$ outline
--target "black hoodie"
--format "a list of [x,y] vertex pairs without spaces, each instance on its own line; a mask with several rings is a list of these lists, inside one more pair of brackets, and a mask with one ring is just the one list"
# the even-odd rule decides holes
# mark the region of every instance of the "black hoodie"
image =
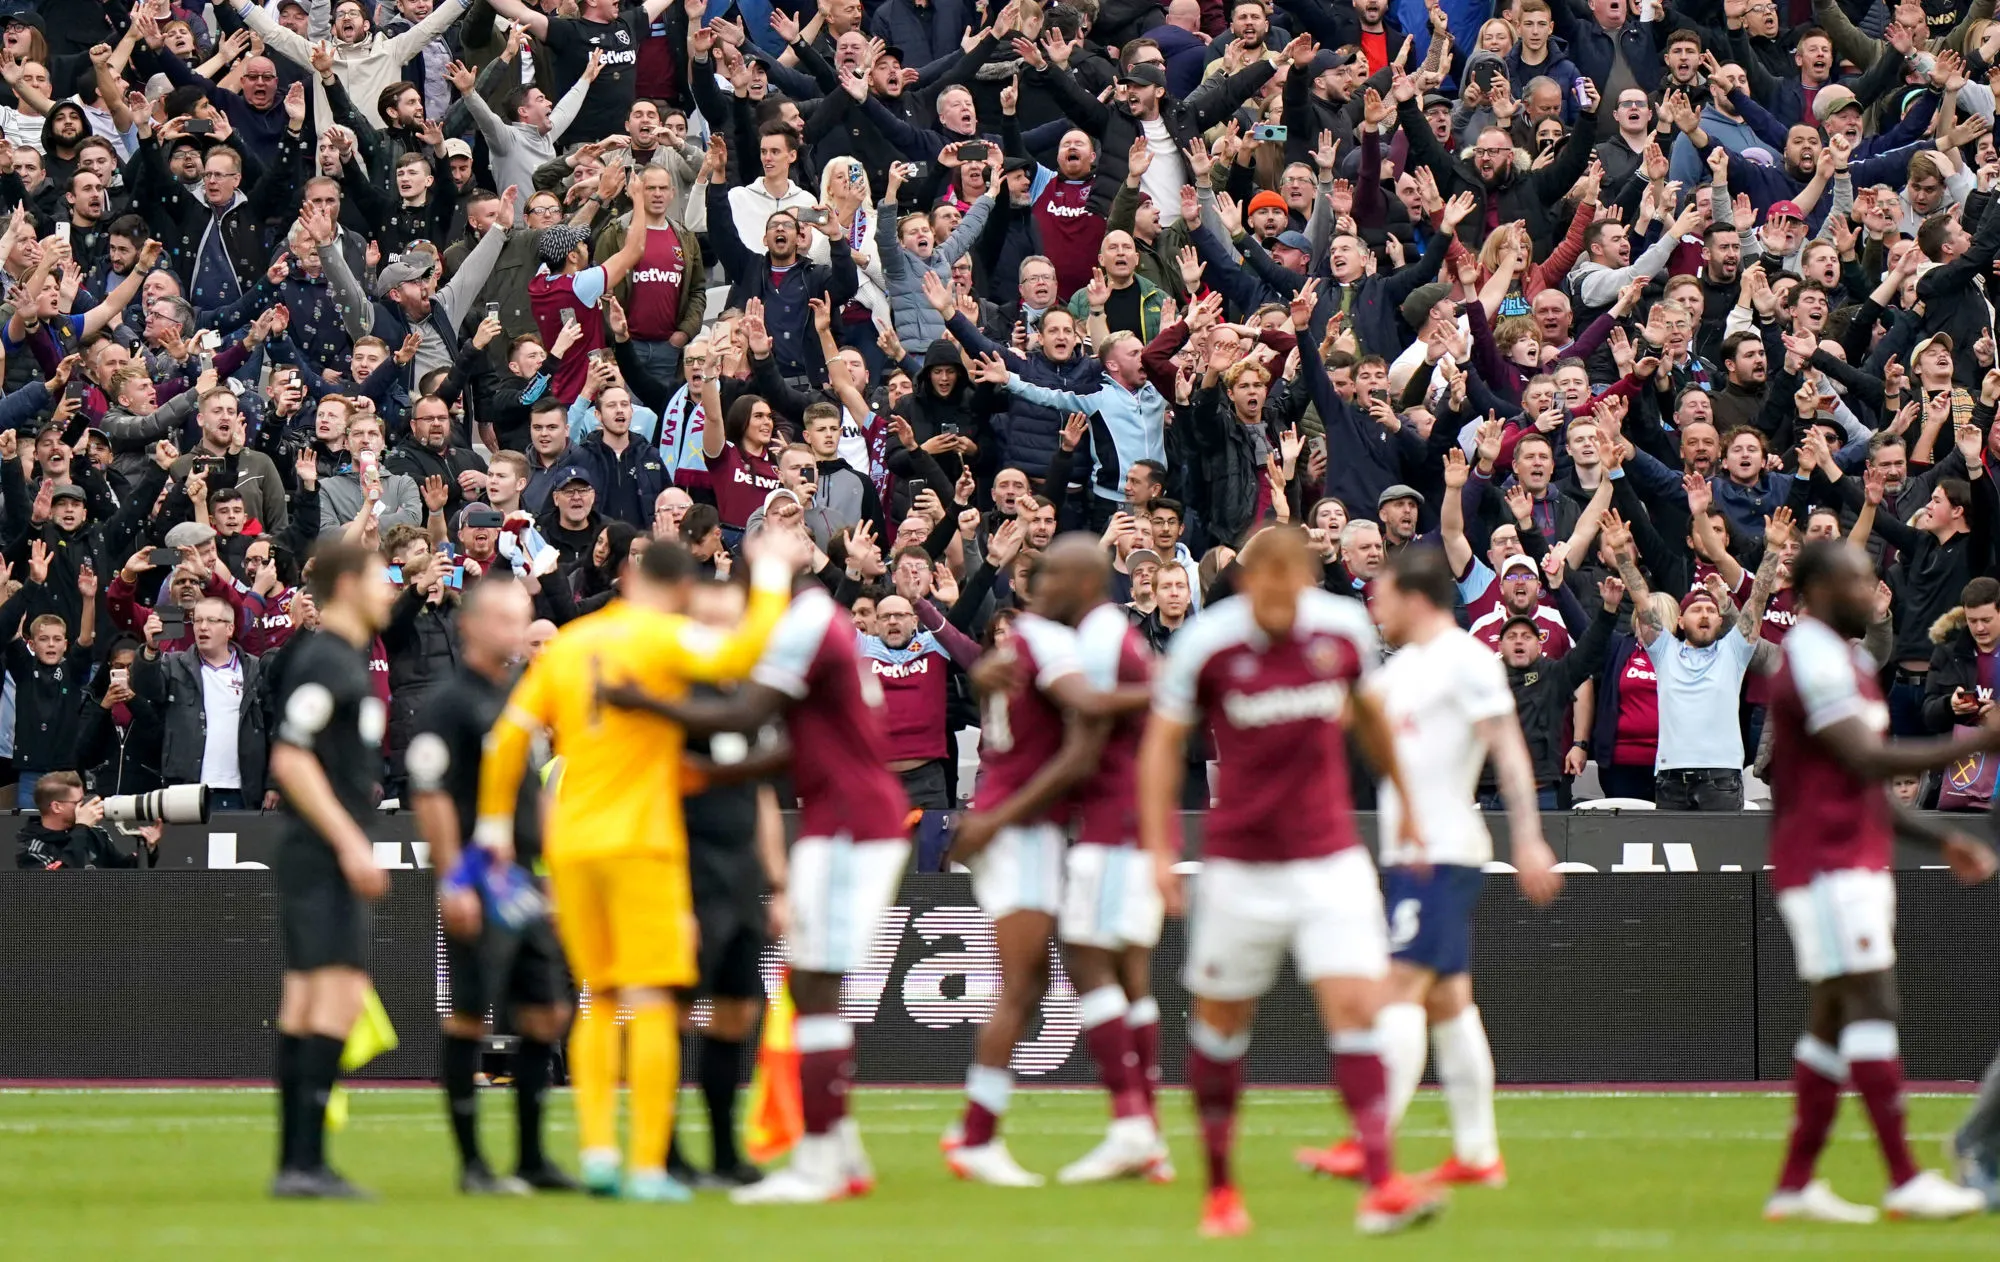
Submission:
[[[912,393],[897,406],[896,414],[908,421],[918,446],[941,433],[955,433],[970,438],[980,449],[975,460],[990,461],[994,456],[994,444],[984,419],[991,409],[973,409],[973,395],[976,388],[965,371],[959,348],[942,338],[929,346]],[[892,442],[887,459],[888,470],[898,478],[891,508],[900,517],[920,487],[918,470],[909,451]],[[964,466],[964,460],[957,450],[932,453],[946,479],[955,483]],[[949,367],[958,369],[956,382],[948,393],[940,395],[933,385],[931,368]]]

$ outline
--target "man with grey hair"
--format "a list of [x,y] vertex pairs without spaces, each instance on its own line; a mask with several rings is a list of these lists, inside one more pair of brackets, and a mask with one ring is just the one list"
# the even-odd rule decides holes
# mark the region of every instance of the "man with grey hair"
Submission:
[[1376,521],[1356,518],[1343,527],[1340,538],[1340,573],[1345,575],[1344,582],[1330,571],[1324,585],[1338,593],[1364,600],[1369,584],[1381,573],[1386,557],[1386,548],[1381,528]]

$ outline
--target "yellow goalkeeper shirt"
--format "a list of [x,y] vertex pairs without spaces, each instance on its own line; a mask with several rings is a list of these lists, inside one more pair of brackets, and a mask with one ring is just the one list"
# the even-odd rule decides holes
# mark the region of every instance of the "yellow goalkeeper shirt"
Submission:
[[748,675],[790,600],[790,574],[782,565],[758,571],[744,617],[735,630],[719,631],[678,615],[649,610],[621,600],[566,625],[518,681],[501,716],[488,736],[479,789],[480,833],[510,829],[515,797],[533,734],[548,729],[563,770],[545,832],[544,850],[550,863],[637,853],[685,854],[686,844],[679,783],[684,734],[679,725],[655,716],[599,703],[598,684],[632,683],[666,700],[684,696],[691,681],[717,682]]

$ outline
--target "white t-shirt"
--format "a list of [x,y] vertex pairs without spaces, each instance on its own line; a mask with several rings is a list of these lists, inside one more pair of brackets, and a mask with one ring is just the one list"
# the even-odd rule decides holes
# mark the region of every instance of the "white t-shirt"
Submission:
[[[1504,667],[1496,655],[1468,633],[1453,626],[1425,643],[1405,646],[1374,673],[1366,686],[1384,707],[1405,781],[1416,796],[1416,818],[1428,862],[1481,867],[1493,858],[1491,837],[1475,802],[1479,779],[1489,751],[1474,726],[1484,719],[1515,713],[1515,705]],[[1385,782],[1379,792],[1381,859],[1385,867],[1409,860],[1396,845],[1403,805],[1393,787]]]
[[44,116],[28,114],[11,107],[0,106],[0,132],[11,146],[32,148],[39,153],[43,152]]
[[1153,158],[1141,180],[1141,188],[1150,198],[1157,211],[1160,224],[1165,226],[1179,221],[1181,189],[1192,182],[1180,149],[1163,120],[1157,118],[1141,123]]
[[198,658],[206,727],[201,769],[201,782],[213,789],[242,789],[242,776],[239,757],[239,722],[243,699],[244,677],[240,656],[233,654],[230,661],[219,669]]

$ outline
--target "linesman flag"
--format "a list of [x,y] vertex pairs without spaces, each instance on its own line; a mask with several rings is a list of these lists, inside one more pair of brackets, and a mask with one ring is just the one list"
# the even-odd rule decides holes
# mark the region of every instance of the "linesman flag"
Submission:
[[[366,989],[361,1011],[342,1051],[340,1067],[343,1074],[350,1074],[381,1054],[395,1050],[399,1045],[399,1039],[378,993],[371,984]],[[329,1097],[326,1115],[328,1129],[336,1131],[344,1129],[348,1119],[348,1098],[344,1089],[336,1085]]]
[[800,1062],[794,1036],[795,1009],[789,995],[788,974],[781,978],[767,1007],[752,1084],[745,1128],[746,1148],[751,1161],[767,1165],[788,1153],[804,1133]]

